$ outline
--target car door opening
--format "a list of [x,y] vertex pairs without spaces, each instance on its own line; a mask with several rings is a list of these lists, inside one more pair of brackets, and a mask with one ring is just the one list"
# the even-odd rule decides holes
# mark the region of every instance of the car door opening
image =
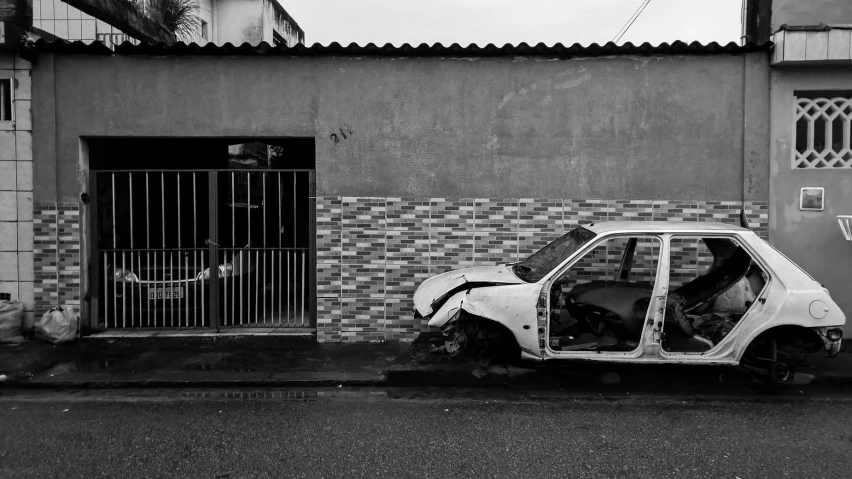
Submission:
[[767,283],[768,277],[747,251],[732,238],[724,237],[681,237],[671,237],[670,244],[671,258],[669,276],[669,293],[666,304],[662,349],[668,352],[700,353],[710,350],[722,341],[734,328],[760,297]]
[[657,271],[661,244],[659,239],[651,236],[616,236],[600,243],[577,260],[553,282],[550,290],[549,345],[552,350],[564,352],[622,352],[633,351],[639,346],[647,322]]

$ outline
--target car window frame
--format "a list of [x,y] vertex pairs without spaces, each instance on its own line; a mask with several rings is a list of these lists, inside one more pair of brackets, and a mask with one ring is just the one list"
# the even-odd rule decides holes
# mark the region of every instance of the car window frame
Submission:
[[[761,307],[756,309],[763,309],[766,305],[765,298],[768,293],[773,282],[777,275],[770,269],[762,258],[741,234],[730,232],[680,232],[665,234],[666,249],[668,253],[667,266],[670,270],[671,264],[670,242],[672,238],[693,237],[700,239],[706,237],[721,237],[731,239],[740,247],[744,248],[754,262],[762,269],[766,283],[760,293],[756,295],[754,303],[761,303]],[[706,351],[702,352],[673,352],[665,351],[662,347],[662,337],[659,343],[660,356],[666,359],[681,358],[687,356],[698,357],[715,355],[735,337],[735,332],[742,329],[742,325],[750,322],[750,317],[755,315],[755,305],[753,304],[725,337],[722,341]],[[667,304],[669,290],[667,281],[664,304]],[[665,334],[665,320],[660,331]],[[764,298],[764,302],[759,301]]]
[[[547,315],[545,319],[544,336],[544,350],[547,356],[554,357],[599,357],[603,355],[610,357],[619,357],[629,359],[637,358],[646,354],[645,348],[653,334],[653,328],[656,322],[657,311],[656,304],[662,297],[663,305],[667,294],[669,249],[668,242],[663,239],[667,233],[653,232],[622,232],[599,234],[595,239],[573,254],[541,280],[542,287],[540,294],[546,296],[546,307]],[[550,290],[554,282],[580,259],[604,242],[620,237],[644,237],[653,238],[659,242],[660,249],[657,264],[657,269],[652,290],[651,299],[637,347],[631,351],[556,351],[550,347]],[[663,282],[665,278],[665,287],[662,286]],[[665,291],[660,291],[661,286]]]

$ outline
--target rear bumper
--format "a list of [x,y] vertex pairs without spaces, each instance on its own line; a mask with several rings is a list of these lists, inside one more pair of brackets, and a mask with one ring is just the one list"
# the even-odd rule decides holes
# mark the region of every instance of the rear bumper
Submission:
[[[824,345],[824,349],[827,356],[830,357],[836,356],[840,350],[842,342],[842,327],[822,327],[820,328],[814,328],[814,329],[823,341]],[[832,335],[828,334],[830,330],[834,334]]]

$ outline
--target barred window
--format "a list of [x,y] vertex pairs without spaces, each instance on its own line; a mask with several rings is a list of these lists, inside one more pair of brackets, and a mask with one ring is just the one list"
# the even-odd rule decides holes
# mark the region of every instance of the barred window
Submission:
[[797,93],[796,98],[793,168],[798,169],[833,168],[852,168],[852,149],[850,149],[850,119],[852,119],[852,95],[834,96],[801,95]]
[[0,121],[12,121],[12,78],[0,78]]

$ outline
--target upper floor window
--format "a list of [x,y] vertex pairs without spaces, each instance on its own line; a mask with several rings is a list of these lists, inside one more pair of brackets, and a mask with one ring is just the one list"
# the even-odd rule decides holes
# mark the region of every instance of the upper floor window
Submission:
[[273,45],[277,46],[278,45],[282,45],[287,46],[287,42],[279,32],[275,30],[273,30]]
[[0,78],[0,121],[13,121],[12,106],[13,84],[11,78]]
[[852,148],[850,148],[850,120],[852,120],[852,92],[796,92],[795,129],[793,152],[793,168],[800,169],[827,168],[852,168]]

